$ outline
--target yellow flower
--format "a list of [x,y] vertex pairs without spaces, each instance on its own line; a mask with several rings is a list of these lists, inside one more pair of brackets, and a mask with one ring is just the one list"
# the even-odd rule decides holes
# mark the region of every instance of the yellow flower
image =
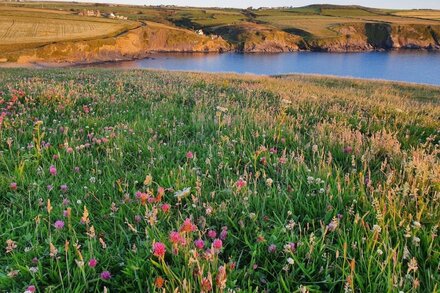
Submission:
[[147,175],[144,181],[144,185],[147,186],[149,186],[152,182],[153,179],[151,175]]

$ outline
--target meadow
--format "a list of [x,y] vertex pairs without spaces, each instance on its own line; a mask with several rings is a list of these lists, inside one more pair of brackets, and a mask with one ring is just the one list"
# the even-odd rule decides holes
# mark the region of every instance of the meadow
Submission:
[[0,190],[2,197],[0,203],[0,291],[17,292],[227,292],[439,292],[440,241],[438,235],[440,192],[439,131],[440,127],[440,88],[425,86],[319,77],[288,76],[268,77],[134,70],[126,71],[97,69],[1,69],[0,74]]
[[139,26],[138,22],[116,20],[92,17],[83,17],[73,14],[69,11],[42,9],[7,7],[0,7],[0,53],[11,52],[33,48],[56,42],[61,42],[108,38],[122,33]]

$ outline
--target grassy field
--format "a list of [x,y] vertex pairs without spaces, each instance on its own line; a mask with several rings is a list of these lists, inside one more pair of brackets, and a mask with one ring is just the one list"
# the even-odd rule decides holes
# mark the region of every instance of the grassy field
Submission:
[[440,88],[399,84],[300,76],[262,77],[171,72],[68,69],[50,70],[2,69],[0,73],[0,193],[0,242],[3,246],[0,256],[0,291],[13,292],[105,292],[106,288],[114,292],[227,292],[396,292],[438,292],[440,251],[439,229],[440,187],[439,134],[440,124]]
[[99,39],[114,36],[138,26],[137,22],[114,20],[104,18],[86,17],[77,16],[65,11],[42,9],[0,7],[0,52],[8,52],[35,47],[54,42],[59,42],[80,40]]

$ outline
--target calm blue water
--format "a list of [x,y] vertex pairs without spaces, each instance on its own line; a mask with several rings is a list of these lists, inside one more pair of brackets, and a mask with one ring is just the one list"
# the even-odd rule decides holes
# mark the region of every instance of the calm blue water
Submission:
[[112,63],[100,65],[102,67],[145,68],[192,71],[249,73],[261,75],[269,75],[295,73],[331,75],[337,76],[363,78],[400,81],[440,85],[440,53],[415,51],[409,52],[376,52],[354,53],[331,53],[307,52],[272,54],[240,54],[236,53],[214,54],[154,54],[149,58],[135,61]]

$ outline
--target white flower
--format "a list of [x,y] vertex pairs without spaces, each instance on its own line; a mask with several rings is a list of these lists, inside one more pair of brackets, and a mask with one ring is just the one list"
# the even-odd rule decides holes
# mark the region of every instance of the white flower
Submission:
[[294,262],[293,258],[290,258],[290,256],[287,260],[288,264],[293,265],[294,263]]
[[381,231],[382,230],[380,226],[376,224],[375,224],[372,229],[372,231],[378,233],[378,235]]
[[226,113],[228,110],[229,109],[224,107],[218,106],[216,107],[217,111],[224,113]]
[[269,187],[271,187],[273,183],[273,179],[269,178],[266,180],[266,185]]
[[176,197],[179,199],[183,198],[184,197],[185,197],[190,194],[191,189],[192,188],[188,187],[182,190],[176,191],[174,195]]

